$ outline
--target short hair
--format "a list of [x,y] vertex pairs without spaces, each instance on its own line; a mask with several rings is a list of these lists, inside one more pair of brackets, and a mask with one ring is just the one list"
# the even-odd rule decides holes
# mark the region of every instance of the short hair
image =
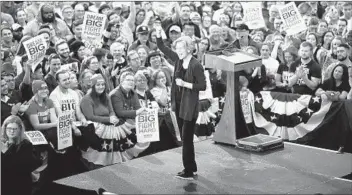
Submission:
[[193,40],[188,36],[182,36],[180,37],[173,42],[173,44],[176,48],[176,44],[180,42],[184,42],[186,47],[186,49],[190,50],[192,53],[195,48]]
[[350,50],[350,46],[349,45],[345,43],[341,43],[338,47],[342,47],[348,50]]
[[60,56],[58,54],[54,53],[50,54],[50,56],[48,58],[48,63],[50,64],[53,59],[60,59]]
[[147,77],[145,75],[144,71],[140,70],[138,70],[135,74],[134,76],[135,80],[135,81],[139,78],[141,78],[147,81],[148,81]]
[[57,81],[59,81],[59,77],[61,74],[65,74],[69,72],[66,70],[60,69],[62,70],[58,70],[55,75],[56,82]]
[[65,40],[61,40],[61,41],[56,42],[55,47],[56,52],[58,52],[58,48],[60,45],[67,44],[68,46],[68,44]]
[[352,6],[352,2],[345,2],[343,5],[343,7]]
[[194,24],[194,23],[190,21],[191,22],[185,22],[183,25],[183,30],[187,24],[187,26],[193,26],[195,29],[196,27],[195,28],[196,24]]
[[171,81],[166,71],[162,69],[160,69],[155,72],[153,74],[151,78],[151,88],[155,87],[156,85],[157,77],[161,71],[162,72],[165,74],[166,80],[166,86],[171,86]]
[[301,43],[300,48],[303,47],[310,47],[310,50],[313,51],[313,45],[309,42],[305,41]]
[[119,16],[119,15],[116,11],[112,10],[107,14],[107,19],[110,20],[110,17],[115,14]]
[[347,26],[348,22],[345,18],[339,18],[339,21],[342,21],[346,23]]
[[210,26],[209,28],[209,32],[211,35],[214,30],[218,30],[221,31],[221,27],[218,25],[214,24]]
[[128,52],[127,55],[127,60],[130,61],[130,57],[133,55],[137,54],[139,56],[138,52],[136,50],[132,50]]
[[102,58],[107,54],[107,50],[102,48],[95,48],[93,52],[93,56],[94,56],[99,60],[97,61],[101,61]]
[[16,145],[23,141],[25,138],[24,131],[25,133],[25,127],[20,117],[19,117],[15,115],[10,115],[10,116],[6,118],[2,124],[1,133],[1,141],[2,143],[6,143],[8,141],[8,137],[6,132],[6,128],[9,124],[13,123],[17,124],[20,130],[19,129],[18,138],[16,140]]
[[124,71],[126,72],[122,72],[120,76],[119,81],[120,84],[124,81],[127,76],[131,76],[134,77],[134,73],[130,71]]
[[190,5],[186,3],[182,3],[180,6],[180,9],[182,9],[182,7],[189,7],[190,9]]

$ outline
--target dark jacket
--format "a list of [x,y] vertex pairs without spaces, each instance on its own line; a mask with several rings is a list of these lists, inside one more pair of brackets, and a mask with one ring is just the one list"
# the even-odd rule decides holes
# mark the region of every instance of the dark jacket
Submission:
[[139,102],[138,95],[132,90],[128,92],[120,86],[119,87],[111,91],[109,95],[110,97],[113,109],[117,117],[127,119],[134,119],[136,116],[136,110],[137,110],[142,107],[141,106]]
[[[206,81],[204,73],[204,68],[196,58],[192,57],[190,61],[189,66],[185,74],[184,81],[188,82],[193,84],[193,88],[189,89],[185,88],[184,92],[181,99],[179,113],[179,117],[185,120],[190,121],[197,118],[199,110],[198,111],[199,97],[199,91],[202,91],[206,89]],[[157,45],[160,50],[173,61],[175,62],[175,69],[173,78],[177,78],[175,76],[176,72],[182,68],[183,60],[179,59],[178,55],[169,48],[165,46],[161,38],[157,38]],[[175,102],[177,88],[175,80],[173,79],[172,83],[171,92],[171,102],[173,111],[175,111],[176,101]]]
[[2,176],[1,183],[1,194],[7,195],[16,194],[26,195],[30,195],[32,187],[31,172],[40,166],[41,163],[39,158],[34,154],[32,149],[33,147],[31,143],[27,140],[23,140],[19,145],[14,145],[10,146],[8,150],[4,153],[1,153],[1,172]]

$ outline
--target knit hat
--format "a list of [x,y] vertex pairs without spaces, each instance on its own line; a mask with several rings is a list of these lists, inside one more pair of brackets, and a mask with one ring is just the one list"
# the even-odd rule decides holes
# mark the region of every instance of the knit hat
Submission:
[[104,80],[105,82],[104,76],[103,78],[102,74],[94,74],[91,78],[92,83],[93,87],[97,82],[99,80]]
[[77,52],[81,46],[85,46],[83,42],[77,40],[73,42],[70,44],[70,50],[73,52]]
[[64,5],[62,9],[61,10],[63,13],[65,9],[69,8],[73,9],[72,6],[68,5]]
[[47,89],[47,85],[44,81],[40,80],[34,80],[32,83],[32,88],[33,94],[36,94],[39,90],[43,89]]

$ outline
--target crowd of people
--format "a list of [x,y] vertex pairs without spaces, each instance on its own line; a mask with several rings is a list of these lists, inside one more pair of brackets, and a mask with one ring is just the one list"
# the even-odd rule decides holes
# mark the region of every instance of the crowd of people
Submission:
[[[226,72],[214,69],[205,68],[204,56],[206,52],[219,51],[233,47],[262,57],[262,67],[242,71],[240,78],[241,90],[249,90],[255,93],[265,90],[287,93],[314,95],[333,101],[352,99],[352,2],[295,2],[305,22],[307,29],[295,35],[286,35],[285,28],[278,10],[286,2],[262,2],[262,12],[266,28],[250,29],[244,20],[243,4],[239,2],[100,2],[34,2],[1,2],[1,70],[2,176],[2,190],[3,194],[35,194],[47,183],[60,178],[173,148],[182,145],[183,133],[191,133],[200,138],[211,136],[222,112],[216,112],[208,124],[195,124],[198,113],[207,111],[217,99],[224,98],[226,91]],[[160,142],[140,143],[136,139],[135,117],[152,108],[159,109]],[[99,48],[88,47],[81,32],[86,11],[107,15],[107,19]],[[57,120],[62,113],[70,113],[72,118],[73,145],[65,149],[58,149],[57,136]],[[23,43],[38,35],[42,35],[46,39],[47,47],[44,60],[35,67],[31,63]],[[24,137],[24,131],[40,130],[49,142],[48,146],[34,146]],[[189,72],[187,67],[176,66],[188,60],[189,64],[199,64],[204,66],[192,65]],[[61,68],[67,64],[76,64],[78,68]],[[194,58],[180,57],[190,52]],[[189,138],[187,134],[187,146],[192,147]],[[176,94],[175,90],[182,91],[182,96]],[[172,90],[173,83],[178,87]]]

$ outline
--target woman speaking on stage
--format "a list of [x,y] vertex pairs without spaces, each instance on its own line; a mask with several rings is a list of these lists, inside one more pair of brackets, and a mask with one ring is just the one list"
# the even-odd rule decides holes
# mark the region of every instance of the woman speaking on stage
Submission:
[[198,113],[199,99],[199,91],[204,91],[206,88],[206,81],[203,67],[197,59],[192,56],[195,47],[192,38],[187,36],[183,36],[174,41],[173,45],[176,51],[174,51],[164,45],[161,35],[162,29],[160,28],[156,28],[157,36],[157,47],[169,58],[175,62],[174,74],[173,74],[171,90],[171,102],[172,110],[175,112],[183,146],[182,151],[182,158],[184,169],[176,175],[177,178],[189,180],[193,180],[197,170],[197,165],[195,161],[195,154],[193,140],[195,126]]

